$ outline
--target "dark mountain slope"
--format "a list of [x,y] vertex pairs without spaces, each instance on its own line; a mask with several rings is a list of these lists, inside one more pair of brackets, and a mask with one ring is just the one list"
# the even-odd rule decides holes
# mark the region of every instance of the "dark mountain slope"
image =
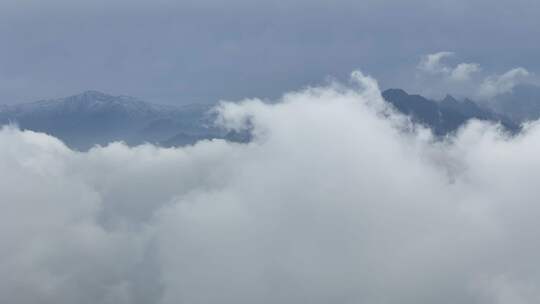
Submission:
[[509,132],[519,132],[520,126],[509,119],[480,107],[475,103],[468,99],[460,101],[449,95],[439,102],[431,100],[419,95],[411,95],[400,89],[389,89],[382,93],[384,99],[395,107],[398,111],[411,117],[414,122],[422,124],[432,129],[435,135],[442,136],[455,131],[470,119],[476,119],[501,123]]

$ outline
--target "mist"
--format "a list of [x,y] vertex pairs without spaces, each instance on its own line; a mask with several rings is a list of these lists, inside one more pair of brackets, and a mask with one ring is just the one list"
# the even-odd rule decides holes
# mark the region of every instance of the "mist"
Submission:
[[55,137],[7,126],[0,131],[0,276],[0,301],[7,303],[409,303],[495,303],[502,304],[537,303],[540,299],[540,269],[536,260],[540,253],[538,224],[540,188],[536,185],[540,177],[540,127],[534,121],[520,135],[507,135],[499,125],[472,121],[444,140],[434,138],[429,130],[414,124],[384,103],[376,80],[355,71],[349,83],[336,83],[289,92],[271,102],[255,99],[219,103],[217,124],[231,130],[250,130],[254,140],[246,144],[208,139],[183,148],[162,148],[146,144],[134,148],[118,142],[84,152],[72,151]]

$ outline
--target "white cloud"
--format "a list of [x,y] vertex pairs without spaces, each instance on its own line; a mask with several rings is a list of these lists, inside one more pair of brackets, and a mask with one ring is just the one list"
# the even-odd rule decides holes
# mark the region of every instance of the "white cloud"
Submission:
[[504,93],[510,92],[514,87],[528,78],[530,74],[525,68],[519,67],[511,70],[501,75],[496,75],[488,77],[485,79],[479,88],[478,93],[482,98],[491,98]]
[[497,127],[474,122],[463,129],[452,142],[434,143],[423,129],[411,135],[400,131],[408,121],[384,106],[375,80],[355,72],[355,89],[336,84],[287,94],[275,105],[255,100],[220,104],[221,124],[241,129],[247,120],[257,136],[251,144],[236,144],[218,140],[201,142],[191,147],[167,150],[149,145],[131,148],[119,143],[81,153],[72,151],[50,136],[6,127],[0,133],[0,274],[4,279],[0,287],[0,301],[8,303],[426,303],[456,302],[513,304],[513,299],[536,304],[540,288],[540,269],[534,266],[540,253],[538,244],[539,190],[535,183],[540,177],[540,125],[534,124],[514,140],[499,133]]
[[437,52],[439,53],[430,54],[422,57],[420,62],[417,67],[420,70],[426,73],[436,75],[441,75],[445,77],[445,79],[456,82],[460,82],[469,81],[473,73],[479,72],[481,69],[479,64],[475,63],[461,63],[454,67],[448,65],[442,62],[443,60],[449,57],[454,56],[454,52]]
[[450,73],[450,79],[454,80],[455,81],[467,81],[471,79],[472,74],[477,72],[481,70],[479,64],[473,63],[459,63]]
[[436,74],[446,74],[451,72],[451,68],[441,62],[444,59],[452,56],[455,54],[452,52],[443,51],[445,52],[440,52],[423,56],[417,68],[427,73]]

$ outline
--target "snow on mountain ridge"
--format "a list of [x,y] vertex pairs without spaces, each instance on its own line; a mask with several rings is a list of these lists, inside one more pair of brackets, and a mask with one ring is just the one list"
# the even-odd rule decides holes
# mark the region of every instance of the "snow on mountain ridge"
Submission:
[[223,138],[227,132],[213,125],[215,114],[210,113],[211,104],[163,105],[148,103],[129,96],[115,96],[95,91],[87,91],[80,94],[58,99],[43,100],[30,103],[0,106],[0,125],[15,123],[21,128],[50,134],[60,139],[70,147],[80,150],[86,150],[95,145],[104,145],[116,141],[123,141],[130,145],[135,145],[146,143],[173,145],[180,145],[191,144],[201,139],[216,138]]
[[166,116],[181,111],[181,107],[170,105],[164,105],[149,103],[141,100],[134,97],[122,95],[116,96],[107,94],[97,91],[85,91],[84,93],[63,98],[42,100],[28,103],[0,106],[0,112],[9,113],[19,116],[23,115],[50,114],[53,112],[66,114],[80,112],[84,112],[88,114],[95,113],[115,112],[124,114],[131,117],[160,116]]

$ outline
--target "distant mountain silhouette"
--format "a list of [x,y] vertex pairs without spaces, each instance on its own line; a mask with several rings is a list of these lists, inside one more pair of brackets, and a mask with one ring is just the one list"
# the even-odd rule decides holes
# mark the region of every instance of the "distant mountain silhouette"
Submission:
[[438,136],[443,136],[455,131],[470,119],[475,119],[495,122],[499,123],[510,132],[519,132],[520,126],[504,116],[495,113],[487,109],[482,108],[468,98],[460,102],[449,94],[439,102],[431,100],[419,95],[411,95],[401,89],[388,89],[382,93],[384,99],[395,107],[400,112],[411,117],[414,122],[422,124],[432,129],[433,133]]

